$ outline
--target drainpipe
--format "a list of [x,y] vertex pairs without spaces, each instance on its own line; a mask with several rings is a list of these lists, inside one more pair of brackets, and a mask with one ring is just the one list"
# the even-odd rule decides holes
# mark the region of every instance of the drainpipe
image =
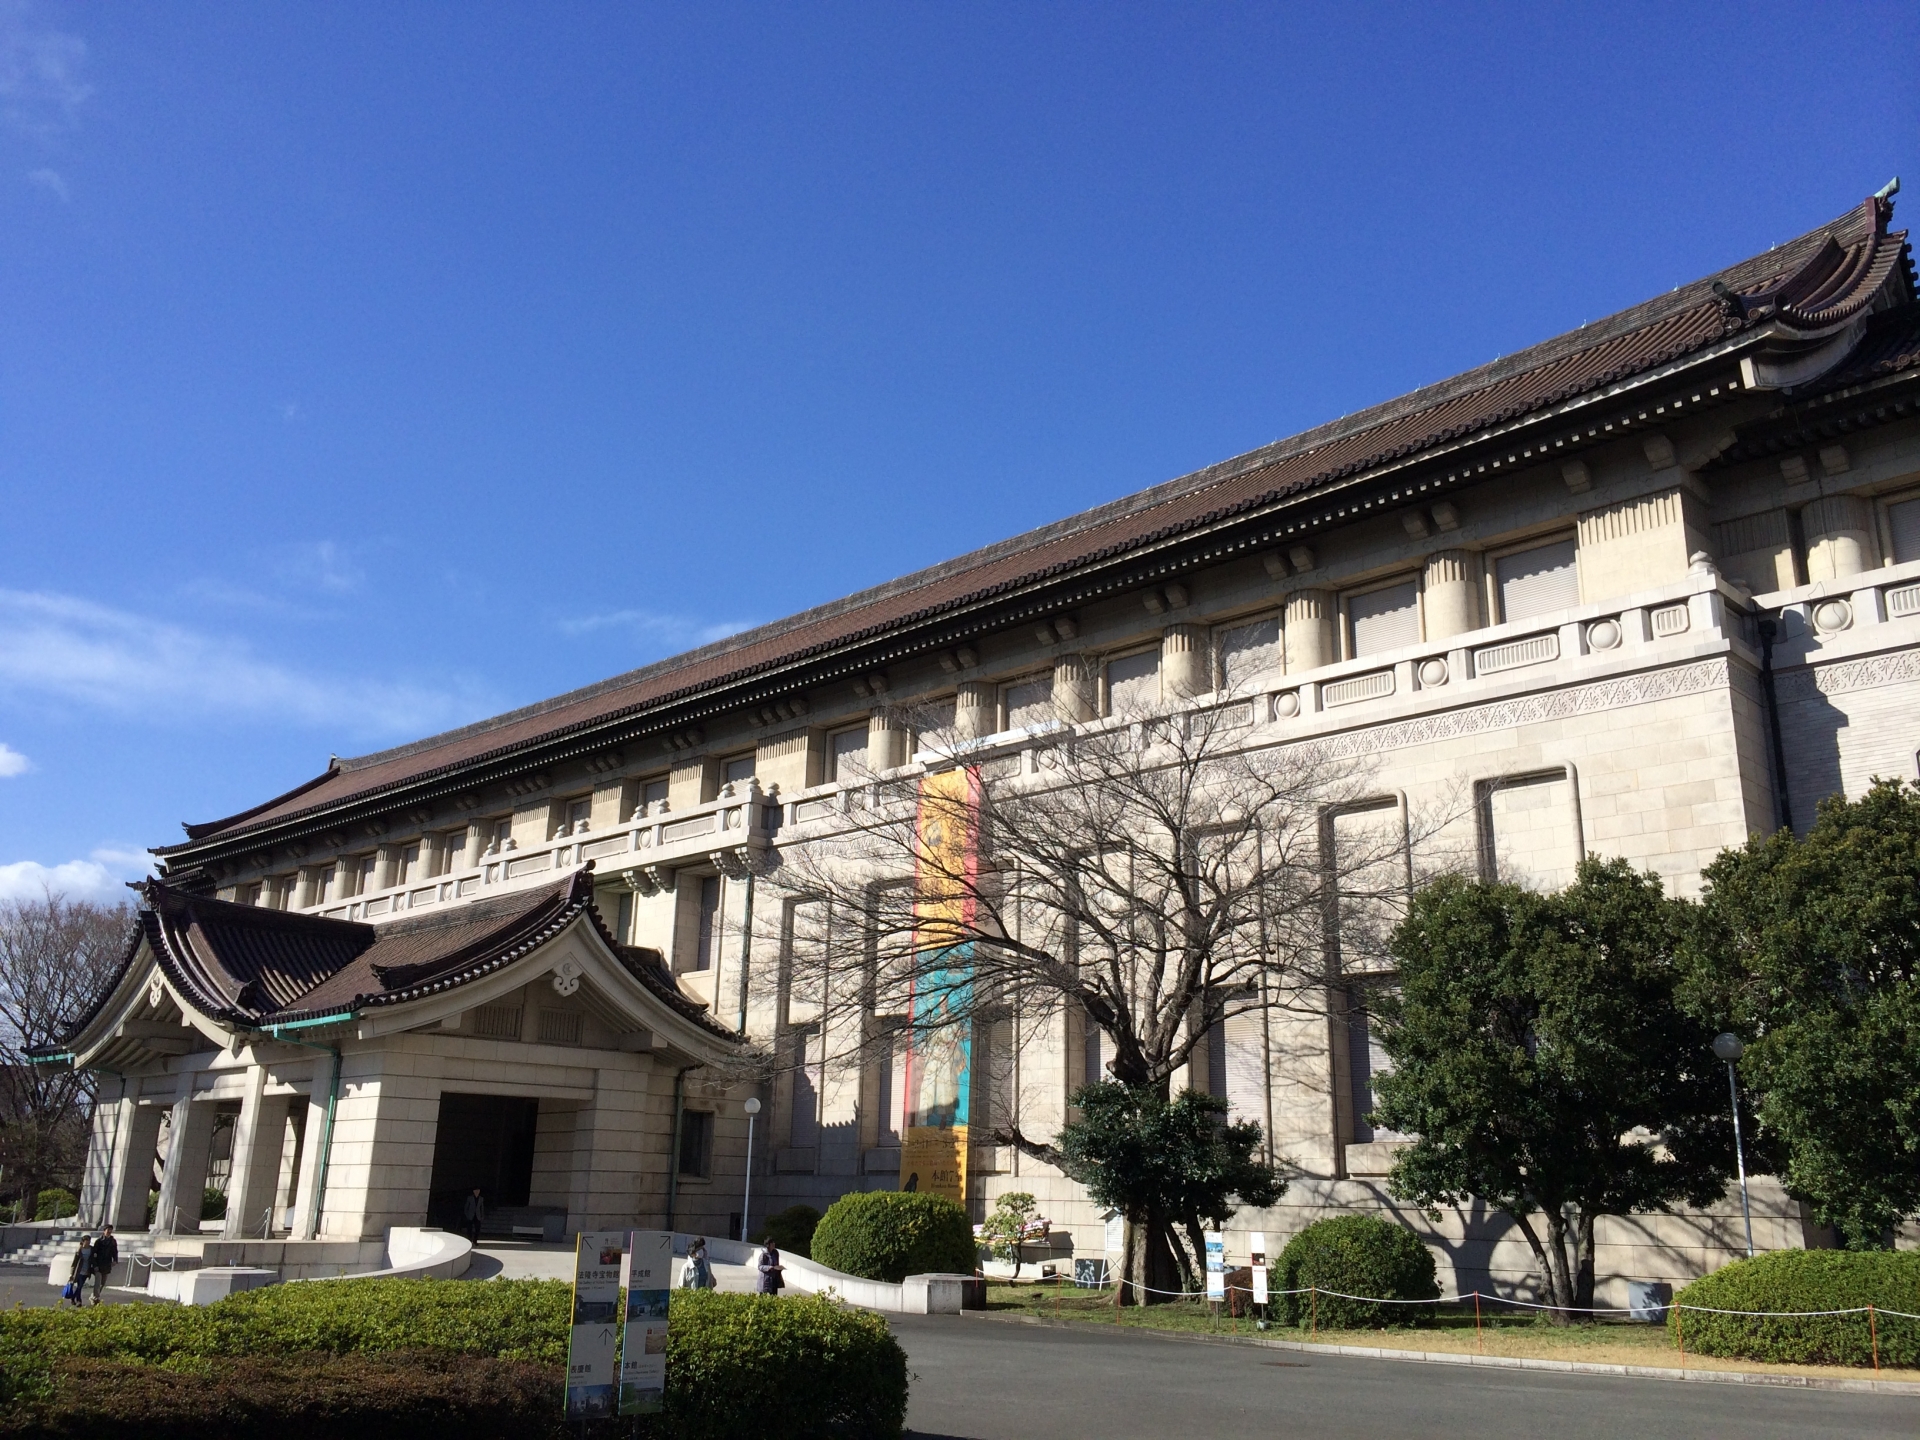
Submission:
[[675,1072],[674,1087],[672,1137],[668,1159],[668,1184],[665,1229],[671,1234],[675,1229],[677,1198],[678,1159],[682,1136],[684,1109],[684,1077],[693,1066],[684,1066]]
[[284,1032],[344,1023],[356,1018],[354,1013],[349,1013],[262,1027],[264,1032],[277,1041],[331,1054],[332,1060],[327,1103],[321,1137],[312,1205],[306,1218],[301,1239],[316,1240],[325,1199],[331,1144],[337,1110],[342,1066],[342,1052],[338,1044],[320,1045],[287,1036]]
[[748,981],[755,887],[755,872],[750,865],[747,871],[738,986],[738,1017],[736,1029],[741,1035],[745,1034],[747,1022]]
[[1777,827],[1792,831],[1793,825],[1782,731],[1779,713],[1773,662],[1773,647],[1778,634],[1778,620],[1772,616],[1761,616],[1757,625],[1762,651],[1761,679],[1767,714],[1774,773],[1775,807]]

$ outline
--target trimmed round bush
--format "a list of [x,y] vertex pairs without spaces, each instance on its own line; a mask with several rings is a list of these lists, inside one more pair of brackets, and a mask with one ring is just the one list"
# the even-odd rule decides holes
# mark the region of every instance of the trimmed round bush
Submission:
[[[1281,1319],[1305,1328],[1316,1323],[1326,1329],[1368,1329],[1410,1327],[1431,1323],[1434,1307],[1423,1304],[1379,1304],[1373,1300],[1431,1300],[1439,1297],[1434,1257],[1413,1231],[1371,1215],[1352,1215],[1317,1221],[1296,1234],[1281,1253],[1275,1285],[1281,1290],[1316,1290],[1321,1293],[1282,1296]],[[1374,1297],[1356,1300],[1338,1296]]]
[[[1682,1289],[1675,1304],[1738,1312],[1806,1312],[1877,1307],[1920,1315],[1920,1252],[1872,1252],[1825,1250],[1782,1250],[1730,1264]],[[1669,1335],[1688,1352],[1769,1362],[1868,1366],[1873,1363],[1872,1335],[1867,1314],[1766,1318],[1761,1314],[1725,1315],[1675,1309],[1668,1313]],[[1920,1367],[1920,1321],[1877,1315],[1880,1364],[1897,1367]]]
[[823,1435],[843,1440],[894,1440],[902,1434],[908,1398],[907,1358],[881,1315],[850,1309],[818,1296],[778,1297],[681,1290],[674,1294],[667,1346],[668,1383],[664,1432],[682,1440],[727,1440],[749,1434],[760,1440],[809,1440]]
[[822,1217],[818,1209],[804,1204],[797,1204],[767,1217],[754,1239],[758,1244],[770,1240],[784,1252],[811,1259],[810,1249],[814,1234]]
[[877,1191],[844,1195],[827,1210],[814,1233],[810,1258],[826,1267],[863,1278],[898,1283],[910,1274],[939,1273],[974,1274],[978,1253],[966,1209],[946,1197],[920,1193]]

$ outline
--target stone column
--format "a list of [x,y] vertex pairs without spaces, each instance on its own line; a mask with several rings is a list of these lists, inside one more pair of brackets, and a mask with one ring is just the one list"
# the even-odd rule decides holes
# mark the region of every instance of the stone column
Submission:
[[479,865],[486,841],[486,837],[482,826],[476,822],[467,825],[457,868],[462,869],[470,869]]
[[331,890],[331,899],[336,902],[352,897],[356,892],[358,876],[358,858],[351,856],[341,856],[333,863],[333,878]]
[[1093,673],[1082,654],[1069,654],[1056,657],[1054,667],[1052,696],[1059,718],[1075,722],[1090,720],[1095,717],[1097,694]]
[[1315,669],[1335,662],[1338,658],[1335,630],[1337,608],[1333,595],[1323,590],[1300,590],[1287,596],[1285,626],[1286,669],[1289,674]]
[[867,764],[874,773],[900,768],[909,762],[909,731],[904,717],[891,706],[878,706],[870,713]]
[[[280,1169],[280,1145],[284,1139],[281,1127],[272,1121],[286,1121],[286,1100],[267,1099],[267,1067],[247,1066],[246,1089],[240,1097],[240,1121],[234,1125],[234,1164],[227,1180],[227,1224],[220,1232],[230,1240],[245,1238],[259,1225],[259,1210],[266,1210],[260,1197],[273,1191],[273,1179]],[[260,1172],[273,1166],[263,1186]]]
[[975,740],[997,731],[997,690],[993,684],[981,681],[965,681],[958,686],[956,697],[956,736],[960,741]]
[[139,1107],[130,1096],[121,1103],[122,1117],[117,1134],[112,1137],[111,1164],[103,1223],[109,1223],[122,1230],[144,1228],[146,1223],[146,1204],[161,1122],[165,1112],[158,1106]]
[[122,1171],[120,1150],[124,1143],[133,1104],[128,1083],[123,1076],[118,1081],[118,1097],[110,1101],[103,1093],[96,1102],[89,1125],[89,1141],[78,1200],[78,1216],[84,1224],[95,1226],[106,1223],[109,1206],[108,1186]]
[[321,1161],[328,1141],[325,1125],[332,1061],[325,1057],[316,1059],[313,1069],[313,1078],[306,1100],[307,1112],[298,1173],[293,1200],[294,1212],[290,1234],[295,1238],[314,1239],[316,1215],[322,1200],[317,1191]]
[[1872,517],[1869,502],[1857,496],[1839,495],[1814,500],[1801,513],[1806,545],[1808,582],[1845,578],[1879,566],[1878,556],[1874,553]]
[[236,1128],[224,1234],[228,1238],[249,1238],[265,1218],[262,1213],[271,1204],[284,1146],[287,1097],[268,1097],[265,1093],[268,1076],[264,1066],[254,1065],[248,1071],[240,1116]]
[[1163,633],[1161,659],[1161,681],[1164,695],[1177,704],[1213,690],[1207,627],[1195,624],[1175,624],[1167,627]]
[[192,1097],[193,1076],[189,1074],[181,1076],[181,1095],[172,1108],[169,1142],[153,1225],[154,1230],[196,1236],[209,1161],[215,1109],[211,1102],[195,1103]]
[[1435,640],[1461,634],[1480,627],[1475,558],[1472,552],[1457,549],[1436,552],[1427,557],[1422,600],[1426,639]]

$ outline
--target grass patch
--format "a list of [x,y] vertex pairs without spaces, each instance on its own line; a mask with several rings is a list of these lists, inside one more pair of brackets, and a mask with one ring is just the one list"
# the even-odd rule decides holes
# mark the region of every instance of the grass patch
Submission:
[[[1682,1358],[1665,1326],[1615,1321],[1561,1327],[1510,1311],[1496,1315],[1490,1303],[1477,1333],[1472,1312],[1436,1306],[1432,1324],[1419,1330],[1299,1330],[1275,1320],[1264,1334],[1248,1319],[1234,1319],[1198,1301],[1180,1301],[1158,1306],[1115,1309],[1112,1290],[1085,1290],[1045,1283],[1015,1284],[996,1282],[988,1284],[987,1311],[1048,1321],[1095,1323],[1159,1332],[1446,1353],[1482,1353],[1492,1356],[1653,1367],[1859,1377],[1857,1368],[1757,1363],[1700,1356],[1690,1351]],[[1920,1370],[1882,1369],[1882,1379],[1920,1381]]]

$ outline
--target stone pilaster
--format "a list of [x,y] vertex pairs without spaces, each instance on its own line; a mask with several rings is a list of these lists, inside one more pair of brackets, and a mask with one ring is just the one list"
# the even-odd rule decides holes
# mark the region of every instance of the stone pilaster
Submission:
[[1806,546],[1808,583],[1845,578],[1879,566],[1872,541],[1872,517],[1869,502],[1857,496],[1837,495],[1814,500],[1801,513]]
[[1434,552],[1427,559],[1423,584],[1423,608],[1426,640],[1436,640],[1480,628],[1477,577],[1477,557],[1470,551],[1456,549]]
[[1176,703],[1213,690],[1207,627],[1194,624],[1175,624],[1167,627],[1163,633],[1161,653],[1161,681],[1166,698]]
[[905,717],[893,707],[879,706],[870,713],[867,763],[874,773],[900,768],[909,762],[910,733]]
[[965,681],[958,686],[956,697],[955,732],[958,739],[963,741],[978,739],[997,731],[997,690],[993,684],[981,681]]
[[1338,658],[1335,630],[1337,608],[1333,596],[1327,591],[1309,589],[1294,592],[1287,597],[1285,620],[1286,669],[1288,673],[1304,672],[1335,662]]
[[1059,718],[1080,723],[1094,718],[1096,711],[1096,682],[1091,668],[1081,654],[1068,654],[1056,657],[1053,675],[1053,700]]

